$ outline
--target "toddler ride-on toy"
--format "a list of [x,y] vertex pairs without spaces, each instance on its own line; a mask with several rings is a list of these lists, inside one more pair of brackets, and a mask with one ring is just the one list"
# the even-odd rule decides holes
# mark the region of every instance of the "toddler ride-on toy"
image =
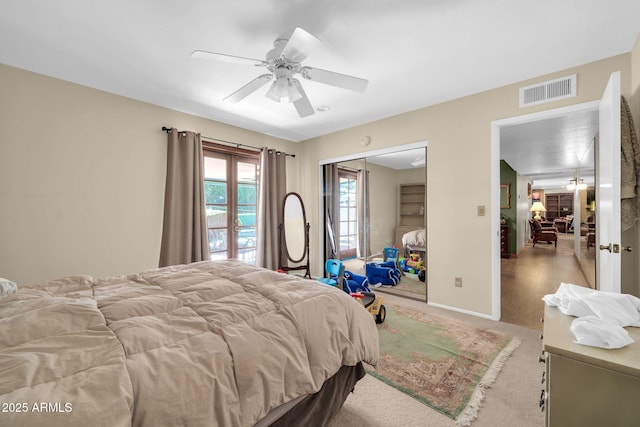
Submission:
[[348,271],[344,271],[344,265],[340,260],[330,259],[325,264],[325,270],[329,277],[316,279],[327,285],[341,288],[362,304],[374,317],[377,323],[383,323],[386,316],[386,309],[382,303],[383,299],[381,296],[377,296],[369,290],[367,277],[356,275]]
[[349,294],[361,303],[375,318],[376,323],[380,324],[383,323],[386,317],[386,307],[382,303],[384,297],[377,296],[372,292],[354,292]]
[[368,277],[356,275],[348,271],[345,271],[343,281],[343,289],[359,302],[374,316],[376,323],[380,324],[383,323],[386,317],[386,307],[382,304],[383,300],[383,297],[371,292],[368,286]]

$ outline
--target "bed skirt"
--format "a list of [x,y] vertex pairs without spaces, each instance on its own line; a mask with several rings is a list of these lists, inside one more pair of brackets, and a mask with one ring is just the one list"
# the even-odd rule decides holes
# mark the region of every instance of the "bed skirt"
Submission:
[[[295,405],[290,409],[288,403],[270,412],[264,419],[257,423],[255,427],[282,427],[294,425],[321,427],[327,426],[332,418],[338,413],[347,397],[354,389],[356,383],[367,374],[361,362],[354,366],[342,366],[339,371],[326,381],[318,392],[296,401]],[[279,411],[287,411],[280,416]]]

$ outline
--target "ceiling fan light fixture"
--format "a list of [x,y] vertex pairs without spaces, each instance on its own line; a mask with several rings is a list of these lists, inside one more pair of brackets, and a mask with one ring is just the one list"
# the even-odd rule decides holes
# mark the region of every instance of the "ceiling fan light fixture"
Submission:
[[295,76],[299,75],[308,80],[312,80],[318,83],[363,93],[368,84],[368,80],[335,72],[307,66],[303,67],[302,63],[314,49],[320,45],[321,41],[315,36],[301,28],[296,27],[290,35],[277,38],[273,43],[274,47],[267,54],[264,60],[220,53],[196,50],[192,52],[191,57],[196,58],[209,58],[229,62],[249,64],[260,67],[265,67],[270,73],[259,76],[224,98],[226,102],[237,103],[264,86],[268,82],[273,82],[265,96],[274,101],[282,103],[292,103],[301,118],[314,114],[315,110],[302,86]]
[[289,77],[285,76],[279,76],[274,82],[269,90],[265,96],[277,102],[281,102],[288,103],[294,102],[302,98],[302,96],[293,83]]

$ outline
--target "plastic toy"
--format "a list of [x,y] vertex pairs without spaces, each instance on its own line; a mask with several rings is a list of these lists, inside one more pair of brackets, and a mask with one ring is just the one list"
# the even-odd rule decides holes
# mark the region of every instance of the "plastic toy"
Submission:
[[406,266],[414,269],[415,270],[419,270],[423,265],[423,260],[421,259],[419,254],[410,254],[409,256],[410,258],[406,260]]
[[382,304],[383,298],[382,296],[378,296],[371,292],[355,292],[349,294],[364,306],[363,307],[369,311],[375,318],[376,323],[379,324],[383,323],[386,317],[386,307]]
[[354,293],[363,291],[366,292],[371,292],[369,286],[369,282],[367,277],[355,274],[349,271],[345,271],[343,277],[343,289],[348,293]]
[[367,263],[365,267],[367,278],[370,283],[375,285],[379,284],[389,286],[394,286],[398,284],[401,278],[402,273],[396,266],[394,260],[382,263]]
[[344,271],[343,280],[343,290],[357,300],[375,317],[376,323],[383,323],[386,316],[386,309],[382,303],[383,298],[370,291],[368,277],[357,275],[349,271]]

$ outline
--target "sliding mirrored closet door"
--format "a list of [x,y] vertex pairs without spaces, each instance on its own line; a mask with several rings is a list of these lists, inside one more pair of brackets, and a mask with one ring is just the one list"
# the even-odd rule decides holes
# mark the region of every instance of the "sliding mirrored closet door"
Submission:
[[[400,248],[400,254],[405,256],[402,238],[404,231],[422,230],[426,233],[426,148],[418,148],[347,160],[323,165],[323,202],[325,213],[325,259],[334,257],[343,261],[347,270],[360,275],[365,275],[365,264],[369,262],[383,262],[383,248],[396,246]],[[412,275],[408,270],[401,280],[403,285],[385,290],[401,292],[401,288],[406,288],[407,296],[426,301],[426,284],[417,280],[417,268]],[[408,186],[413,193],[409,196],[401,196]],[[421,253],[421,258],[425,260],[425,253]],[[426,242],[421,249],[425,251]]]

